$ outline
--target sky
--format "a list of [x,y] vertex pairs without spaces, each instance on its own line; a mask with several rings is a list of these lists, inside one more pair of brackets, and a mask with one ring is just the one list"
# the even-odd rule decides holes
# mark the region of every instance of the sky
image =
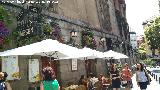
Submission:
[[144,35],[144,33],[142,23],[147,20],[153,17],[158,15],[159,13],[159,11],[158,0],[125,0],[126,2],[126,15],[128,23],[129,23],[130,31],[135,31],[137,35]]

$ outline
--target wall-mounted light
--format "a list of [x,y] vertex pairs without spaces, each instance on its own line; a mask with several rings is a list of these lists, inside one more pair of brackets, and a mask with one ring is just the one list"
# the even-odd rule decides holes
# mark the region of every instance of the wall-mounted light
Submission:
[[106,39],[102,37],[103,38],[100,38],[101,43],[102,42],[105,42],[106,40]]
[[77,37],[77,31],[73,29],[70,33],[71,37]]

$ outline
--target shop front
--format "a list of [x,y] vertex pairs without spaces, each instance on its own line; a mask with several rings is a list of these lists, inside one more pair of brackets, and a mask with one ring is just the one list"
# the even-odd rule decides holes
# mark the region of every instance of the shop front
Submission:
[[33,56],[8,56],[6,57],[2,57],[1,64],[2,71],[3,71],[7,72],[9,76],[8,76],[7,80],[10,82],[12,89],[13,90],[39,90],[40,82],[42,80],[41,77],[41,72],[44,67],[52,65],[50,66],[54,69],[57,80],[58,80],[61,87],[66,87],[72,84],[77,85],[81,75],[89,76],[88,75],[89,73],[93,73],[96,76],[101,73],[103,74],[107,71],[104,68],[106,67],[103,61],[101,60],[92,59],[88,60],[79,60],[75,59],[61,60],[54,60],[54,58],[52,58],[51,63],[50,65],[50,59],[49,57]]
[[[41,71],[44,67],[49,66],[50,66],[50,60],[48,59],[51,59],[47,57],[35,56],[4,56],[6,57],[2,57],[1,62],[1,71],[6,72],[8,73],[7,82],[8,80],[11,85],[12,89],[13,90],[39,90],[40,88],[39,89],[41,78]],[[57,69],[58,61],[53,61],[55,60],[51,61],[51,66],[54,70],[57,77]],[[59,78],[58,76],[57,78]]]

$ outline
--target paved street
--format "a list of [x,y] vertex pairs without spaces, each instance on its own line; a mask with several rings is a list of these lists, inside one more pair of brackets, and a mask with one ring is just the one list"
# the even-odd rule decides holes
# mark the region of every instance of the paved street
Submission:
[[[149,87],[145,90],[160,90],[160,85],[157,81],[156,83],[156,80],[151,77],[152,81],[150,85],[147,86]],[[133,86],[132,90],[140,90],[138,86],[137,87],[136,79],[136,75],[134,74],[132,78],[133,82]],[[123,88],[120,90],[125,90]]]

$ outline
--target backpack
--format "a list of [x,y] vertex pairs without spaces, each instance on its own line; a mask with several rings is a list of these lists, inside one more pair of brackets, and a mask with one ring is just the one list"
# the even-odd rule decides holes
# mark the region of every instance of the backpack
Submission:
[[5,82],[1,82],[0,85],[0,90],[6,90],[6,87]]

